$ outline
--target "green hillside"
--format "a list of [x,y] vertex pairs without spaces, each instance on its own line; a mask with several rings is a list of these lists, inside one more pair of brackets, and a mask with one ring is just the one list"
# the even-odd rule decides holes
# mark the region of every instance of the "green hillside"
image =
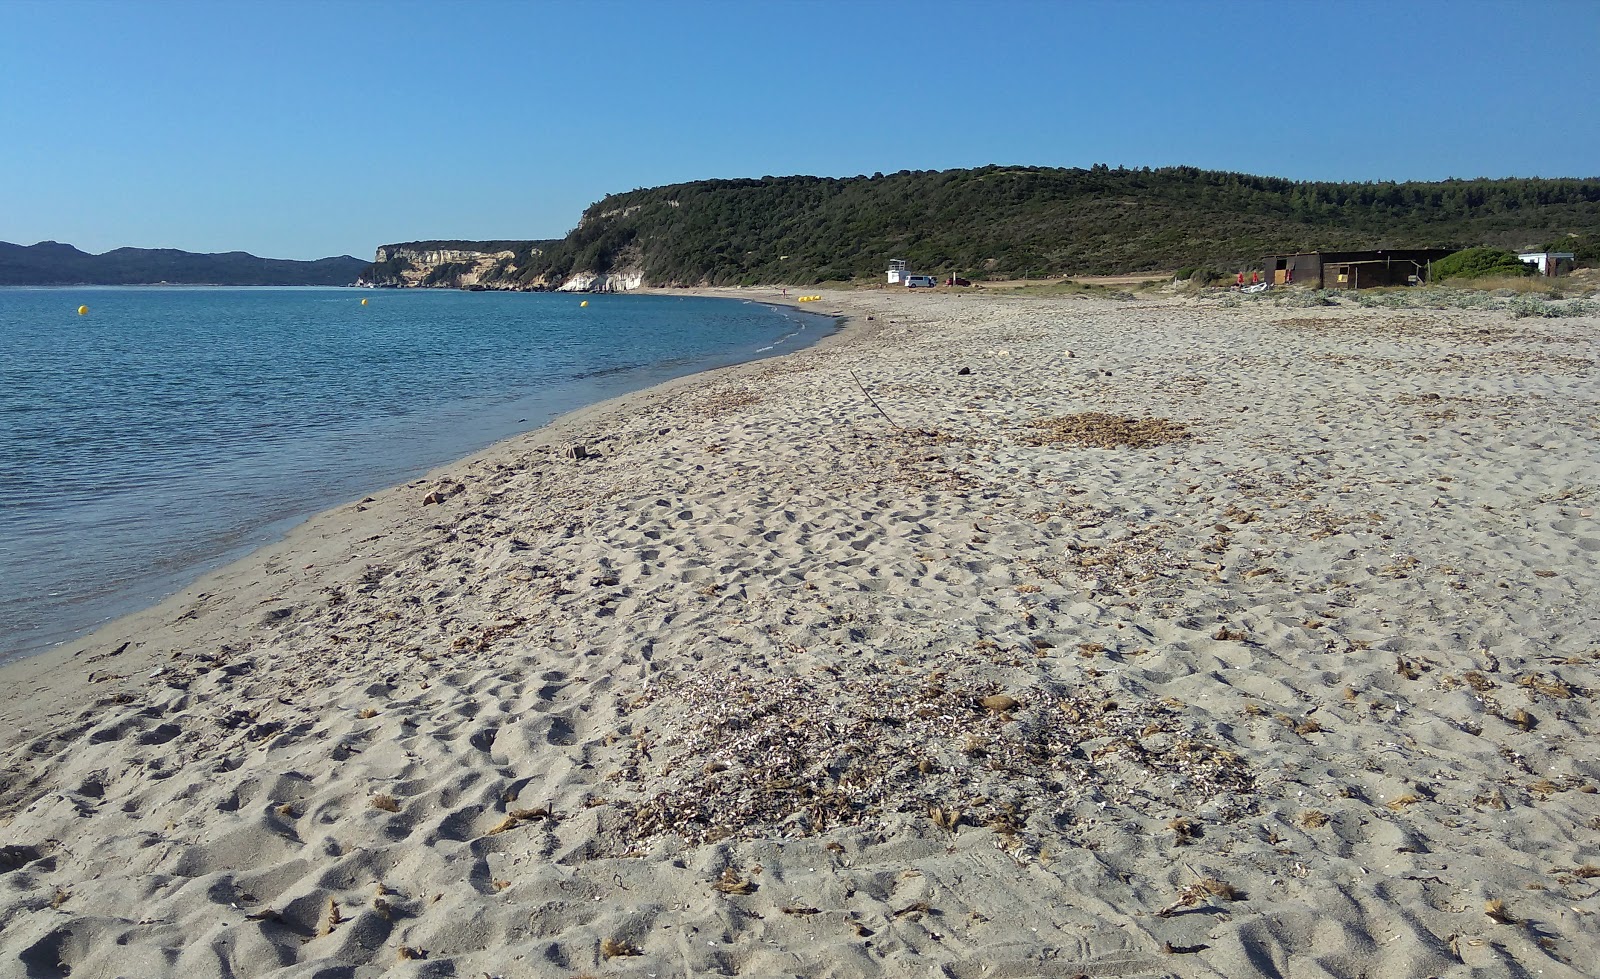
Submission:
[[578,227],[560,242],[541,242],[537,252],[520,242],[513,279],[524,288],[559,283],[574,273],[639,268],[651,285],[698,284],[812,283],[881,274],[889,257],[904,257],[915,270],[980,278],[1139,272],[1202,264],[1229,269],[1273,252],[1340,248],[1496,246],[1517,249],[1555,244],[1593,263],[1600,259],[1600,179],[1518,179],[1391,183],[1314,183],[1179,167],[1155,169],[992,167],[966,170],[922,171],[843,178],[801,176],[699,181],[611,195],[588,209]]

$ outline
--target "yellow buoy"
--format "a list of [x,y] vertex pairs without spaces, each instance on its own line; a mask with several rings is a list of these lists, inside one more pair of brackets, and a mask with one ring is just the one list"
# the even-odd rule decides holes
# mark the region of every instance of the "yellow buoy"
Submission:
[[80,305],[77,310],[79,315],[87,315],[89,308],[87,305]]
[[361,305],[365,306],[368,305],[368,301],[365,297],[361,301]]
[[585,300],[580,302],[580,307],[587,307],[589,304],[587,300]]

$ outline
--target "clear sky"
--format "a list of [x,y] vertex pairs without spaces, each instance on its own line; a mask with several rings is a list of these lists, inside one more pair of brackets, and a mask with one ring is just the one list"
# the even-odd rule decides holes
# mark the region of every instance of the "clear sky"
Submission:
[[426,238],[538,238],[564,235],[587,205],[612,192],[695,179],[804,173],[837,176],[986,165],[1186,165],[1303,179],[1359,180],[1600,175],[1600,1],[1414,2],[848,2],[355,2],[0,0],[0,239],[27,244],[50,238],[96,252],[127,244],[305,259],[347,253],[368,258],[379,243]]

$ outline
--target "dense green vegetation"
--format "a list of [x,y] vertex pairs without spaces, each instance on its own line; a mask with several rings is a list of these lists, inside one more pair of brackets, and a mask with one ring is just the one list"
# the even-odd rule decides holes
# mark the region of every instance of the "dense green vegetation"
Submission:
[[250,285],[351,285],[367,263],[350,256],[307,261],[264,259],[242,252],[203,254],[170,249],[121,248],[95,256],[63,243],[43,242],[28,247],[0,241],[0,285],[67,285],[80,284],[119,285],[164,283],[181,284]]
[[1536,246],[1547,241],[1600,241],[1600,179],[1455,180],[1426,183],[1319,183],[1177,167],[1156,169],[990,167],[969,170],[913,171],[846,178],[800,176],[700,181],[611,195],[588,209],[577,229],[534,254],[527,243],[509,243],[518,254],[511,277],[524,286],[557,283],[574,273],[638,267],[651,284],[811,283],[881,275],[889,257],[905,257],[916,271],[980,278],[1136,272],[1193,266],[1234,270],[1274,252],[1385,247]]
[[1485,247],[1474,247],[1457,252],[1432,264],[1431,273],[1434,281],[1456,278],[1480,278],[1488,276],[1523,276],[1531,274],[1534,270],[1533,266],[1522,262],[1514,253],[1500,249]]
[[1600,231],[1587,233],[1571,233],[1564,238],[1548,241],[1538,250],[1574,253],[1577,267],[1600,268]]

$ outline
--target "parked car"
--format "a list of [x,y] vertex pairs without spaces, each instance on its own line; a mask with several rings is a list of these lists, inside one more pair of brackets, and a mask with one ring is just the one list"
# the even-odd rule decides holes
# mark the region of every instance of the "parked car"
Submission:
[[958,277],[949,277],[945,282],[946,286],[970,287],[972,284],[970,280]]
[[934,277],[927,275],[908,275],[905,280],[907,288],[917,288],[921,287],[930,288],[937,286],[937,282]]

